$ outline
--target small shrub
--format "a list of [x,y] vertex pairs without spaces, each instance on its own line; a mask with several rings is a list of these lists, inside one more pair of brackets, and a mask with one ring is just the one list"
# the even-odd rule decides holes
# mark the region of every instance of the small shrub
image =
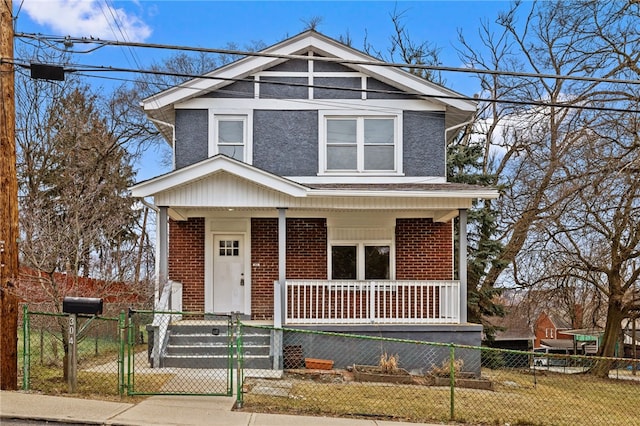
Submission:
[[399,355],[388,355],[385,351],[380,357],[379,363],[379,367],[380,367],[383,373],[395,373],[398,369]]
[[[450,360],[444,359],[440,367],[433,365],[429,374],[434,376],[441,377],[449,377],[450,375],[451,367]],[[456,375],[462,371],[464,363],[463,359],[454,359],[453,364],[454,374]]]

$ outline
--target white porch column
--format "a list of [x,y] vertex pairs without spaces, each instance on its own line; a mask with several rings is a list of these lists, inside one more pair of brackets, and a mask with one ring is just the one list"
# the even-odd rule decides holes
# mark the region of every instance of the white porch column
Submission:
[[[165,288],[168,284],[168,207],[162,205],[159,209],[157,228],[157,234],[158,258],[157,262],[158,266],[157,294],[156,305],[160,300],[161,296]],[[166,307],[161,308],[166,310]]]
[[460,323],[467,323],[467,209],[459,209],[459,265],[458,272],[459,270],[460,293]]
[[278,208],[278,240],[279,248],[278,252],[279,258],[279,280],[282,284],[286,279],[286,212],[287,208]]
[[279,370],[283,368],[283,337],[282,324],[284,324],[286,319],[286,259],[286,212],[287,208],[278,208],[278,281],[276,287],[277,295],[273,295],[279,298],[275,300],[274,307],[274,330],[272,336],[272,340],[273,370]]
[[286,212],[287,208],[278,208],[278,275],[280,303],[280,312],[274,312],[274,315],[279,315],[279,319],[274,317],[274,322],[280,320],[280,324],[285,323],[285,316],[286,308],[285,304],[286,282],[286,234]]

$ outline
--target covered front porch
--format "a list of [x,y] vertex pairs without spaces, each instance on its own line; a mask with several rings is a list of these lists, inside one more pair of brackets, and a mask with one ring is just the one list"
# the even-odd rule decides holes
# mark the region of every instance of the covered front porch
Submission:
[[377,281],[369,280],[285,280],[283,284],[279,281],[274,282],[274,317],[276,326],[285,325],[312,325],[335,324],[355,325],[362,324],[459,324],[461,311],[460,300],[460,281],[410,281],[388,280]]
[[462,184],[410,182],[403,184],[334,184],[296,183],[222,156],[218,156],[135,186],[136,196],[153,196],[159,212],[157,223],[158,247],[158,275],[157,302],[164,288],[177,281],[183,288],[181,300],[172,301],[171,306],[190,311],[243,314],[248,319],[273,320],[275,327],[295,325],[453,325],[466,323],[467,227],[467,210],[475,199],[494,196],[494,192]]

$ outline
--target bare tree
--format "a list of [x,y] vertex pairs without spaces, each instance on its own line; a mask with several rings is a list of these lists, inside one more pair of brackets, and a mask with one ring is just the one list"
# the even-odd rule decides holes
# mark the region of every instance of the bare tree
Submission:
[[305,32],[307,30],[317,31],[318,27],[322,24],[323,20],[323,17],[319,16],[313,16],[306,19],[301,19],[301,20],[305,26],[304,28]]
[[[368,42],[368,38],[365,35],[364,46],[363,50],[368,54],[388,62],[408,64],[407,70],[411,73],[434,83],[443,85],[446,83],[439,71],[433,71],[420,65],[441,65],[439,57],[440,52],[440,48],[433,44],[427,41],[416,41],[411,35],[406,27],[405,20],[410,11],[399,11],[396,7],[390,14],[390,18],[393,25],[393,29],[389,39],[389,45],[386,51],[378,49]],[[418,65],[418,67],[412,67],[409,65]]]
[[[484,205],[500,215],[495,234],[479,234],[486,244],[495,238],[504,246],[484,263],[484,268],[469,283],[482,293],[503,286],[531,287],[542,284],[560,289],[568,279],[581,283],[573,289],[591,287],[584,294],[600,294],[608,308],[602,354],[611,355],[620,330],[620,322],[630,307],[621,302],[629,299],[630,282],[638,278],[631,261],[638,253],[638,244],[628,214],[637,216],[638,194],[629,175],[635,169],[624,165],[638,161],[631,154],[638,151],[636,114],[637,86],[623,86],[604,79],[629,79],[634,69],[640,49],[638,33],[638,4],[570,1],[564,2],[516,3],[496,20],[499,31],[484,23],[480,34],[481,48],[474,47],[461,36],[463,60],[473,66],[489,70],[532,72],[540,77],[522,77],[504,74],[479,75],[484,96],[513,103],[483,102],[475,129],[485,126],[481,136],[485,144],[484,170],[496,175],[504,195],[497,203]],[[605,184],[620,191],[606,191],[593,185]],[[567,78],[550,78],[546,75],[559,75]],[[596,108],[610,108],[607,114]]]
[[[118,111],[106,107],[109,103],[73,78],[61,83],[32,80],[21,74],[17,80],[17,142],[21,237],[20,253],[21,264],[36,272],[38,282],[50,305],[60,311],[63,295],[82,295],[77,285],[69,287],[67,280],[78,281],[79,277],[91,277],[101,280],[105,284],[103,289],[95,288],[93,296],[103,297],[110,296],[108,283],[118,281],[130,281],[134,278],[137,249],[144,231],[138,223],[141,211],[126,190],[133,182],[132,157],[124,147],[131,141],[116,115],[108,115]],[[137,274],[144,277],[140,283],[130,284],[146,286],[153,272],[153,268]],[[66,354],[67,347],[66,324],[60,323],[60,330]],[[60,282],[61,273],[66,274],[64,282]],[[149,253],[148,244],[143,252]],[[141,264],[146,256],[142,254]]]
[[[637,117],[630,118],[634,123],[625,123],[618,118],[607,127],[607,134],[594,134],[589,153],[583,160],[586,166],[595,172],[587,187],[566,200],[562,215],[558,215],[545,229],[549,242],[547,252],[561,261],[565,274],[591,286],[607,300],[606,319],[601,354],[605,356],[614,356],[616,345],[620,340],[623,319],[640,310],[637,282],[640,275],[640,267],[637,263],[640,253],[640,181],[637,176],[640,169],[640,146],[637,133],[630,135],[628,125],[636,129],[639,123]],[[598,374],[605,376],[609,371],[598,370]]]

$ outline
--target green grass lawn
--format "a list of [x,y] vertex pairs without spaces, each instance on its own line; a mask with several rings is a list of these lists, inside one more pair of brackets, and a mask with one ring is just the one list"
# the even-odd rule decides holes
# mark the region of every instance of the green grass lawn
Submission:
[[[538,373],[535,377],[528,371],[504,370],[483,370],[483,377],[489,378],[494,384],[494,390],[481,390],[457,388],[454,393],[454,421],[476,424],[547,425],[569,425],[584,424],[587,420],[590,425],[621,425],[640,424],[640,412],[637,408],[640,382],[631,380],[600,379],[584,374]],[[291,386],[287,396],[278,396],[249,391],[244,397],[244,409],[251,411],[307,414],[337,416],[374,417],[415,422],[450,421],[450,388],[416,385],[391,385],[349,381],[337,382],[323,382],[295,378],[290,381]]]

